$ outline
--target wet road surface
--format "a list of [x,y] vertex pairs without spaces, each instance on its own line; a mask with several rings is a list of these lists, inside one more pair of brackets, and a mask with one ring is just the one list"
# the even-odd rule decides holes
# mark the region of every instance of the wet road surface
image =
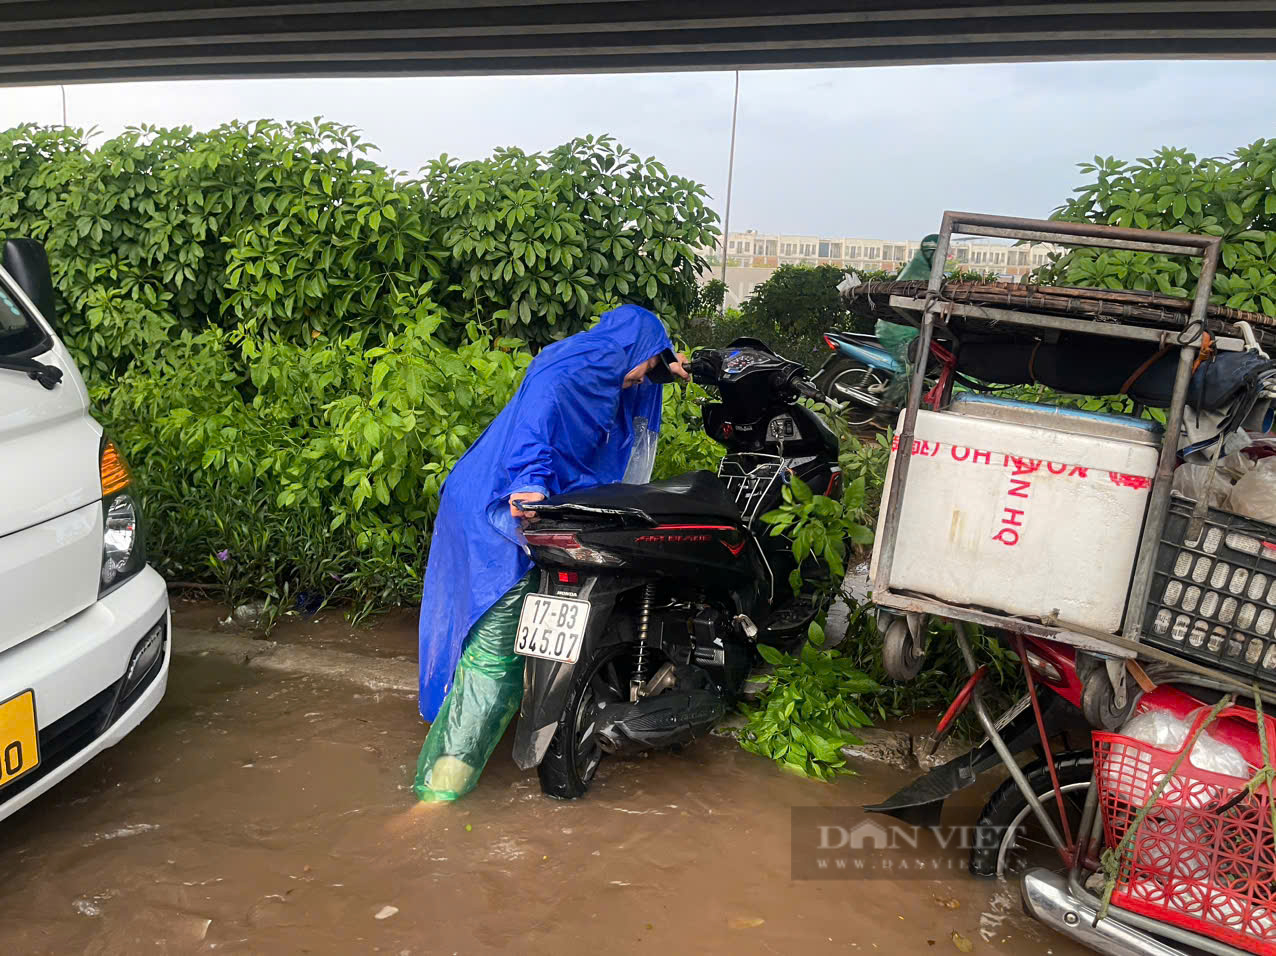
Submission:
[[[349,684],[256,671],[219,657],[176,656],[166,700],[133,736],[0,826],[0,953],[32,953],[629,953],[954,953],[953,932],[972,942],[976,953],[1076,953],[1080,951],[1022,917],[1014,890],[967,876],[956,862],[950,880],[791,880],[790,814],[794,806],[852,807],[877,800],[905,781],[907,775],[874,767],[829,786],[796,779],[720,737],[697,742],[680,753],[605,763],[591,793],[576,803],[543,798],[534,775],[513,767],[507,735],[476,792],[457,805],[415,805],[409,787],[423,731],[411,698],[357,690]],[[951,822],[972,822],[977,800],[954,808]]]

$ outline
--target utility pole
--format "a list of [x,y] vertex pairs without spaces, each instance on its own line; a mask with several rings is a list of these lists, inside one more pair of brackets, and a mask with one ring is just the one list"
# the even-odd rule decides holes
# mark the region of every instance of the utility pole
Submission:
[[67,103],[65,85],[60,85],[62,109],[62,125],[65,129],[67,125]]
[[729,222],[730,218],[737,122],[739,97],[739,83],[740,75],[738,70],[735,70],[735,79],[728,170],[728,177],[724,218],[722,245],[722,280],[724,287],[724,295],[720,313],[725,315],[726,305],[725,300],[728,263]]

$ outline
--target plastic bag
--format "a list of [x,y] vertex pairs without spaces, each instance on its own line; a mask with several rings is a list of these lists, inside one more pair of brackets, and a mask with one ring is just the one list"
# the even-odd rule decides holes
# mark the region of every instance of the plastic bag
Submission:
[[[1177,751],[1183,748],[1194,720],[1200,715],[1200,710],[1194,711],[1182,719],[1165,710],[1149,710],[1128,721],[1121,729],[1121,734],[1166,751]],[[1214,738],[1206,731],[1198,736],[1189,758],[1197,769],[1248,779],[1252,774],[1248,764],[1237,749]]]
[[1228,511],[1254,519],[1270,523],[1276,523],[1276,459],[1266,458],[1259,461],[1253,469],[1237,481],[1228,499]]
[[882,348],[904,365],[908,363],[908,350],[912,343],[919,336],[919,329],[910,325],[878,320],[875,326],[875,334]]
[[1213,477],[1213,482],[1209,484],[1209,473],[1210,469],[1208,464],[1185,463],[1176,469],[1173,476],[1172,490],[1198,502],[1205,493],[1208,485],[1208,505],[1217,508],[1223,508],[1232,490],[1234,480],[1224,471],[1221,461]]
[[449,691],[435,720],[431,725],[419,757],[413,791],[421,801],[453,801],[475,788],[482,771],[520,705],[523,687],[524,659],[513,651],[524,597],[534,589],[535,572],[531,572],[486,611],[469,633]]
[[901,406],[906,398],[907,383],[909,379],[908,370],[910,366],[908,352],[912,342],[919,336],[919,329],[911,326],[879,320],[875,324],[875,334],[882,348],[896,359],[904,371],[893,375],[883,398],[892,405]]
[[1219,459],[1218,470],[1226,474],[1233,482],[1243,477],[1255,469],[1256,461],[1250,458],[1241,450],[1227,455]]
[[630,484],[645,484],[650,481],[655,462],[658,440],[658,434],[649,429],[647,417],[638,416],[633,419],[633,438],[630,457],[622,482]]

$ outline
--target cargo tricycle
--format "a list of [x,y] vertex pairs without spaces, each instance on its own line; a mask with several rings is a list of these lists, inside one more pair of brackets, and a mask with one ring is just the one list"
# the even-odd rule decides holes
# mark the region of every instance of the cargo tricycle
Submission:
[[[1027,913],[1100,953],[1276,953],[1276,809],[1271,796],[1276,728],[1276,532],[1267,435],[1276,387],[1276,320],[1209,304],[1221,241],[1216,237],[951,212],[944,215],[930,281],[865,283],[850,291],[852,310],[918,328],[918,355],[935,357],[941,370],[933,385],[926,381],[928,361],[914,361],[887,475],[870,574],[886,669],[897,681],[913,678],[923,665],[930,620],[946,619],[969,674],[939,728],[944,733],[967,708],[984,734],[982,742],[870,809],[920,825],[937,825],[945,799],[997,769],[1007,777],[981,811],[969,865],[976,874],[1017,880]],[[1188,259],[1197,288],[1191,300],[1144,292],[944,281],[945,254],[955,233]],[[1023,670],[1026,694],[1000,716],[988,709],[987,665],[975,657],[974,629],[1009,644]]]

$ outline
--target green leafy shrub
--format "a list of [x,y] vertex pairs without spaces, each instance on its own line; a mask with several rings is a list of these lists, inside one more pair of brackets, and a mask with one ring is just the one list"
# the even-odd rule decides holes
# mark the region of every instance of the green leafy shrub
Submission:
[[[126,447],[138,472],[153,561],[170,580],[217,582],[230,603],[264,595],[273,613],[302,593],[353,604],[356,614],[418,601],[429,535],[441,486],[453,465],[513,395],[532,356],[517,339],[500,339],[494,344],[471,324],[465,342],[453,348],[436,335],[443,318],[434,306],[419,303],[402,331],[371,347],[362,333],[306,345],[266,341],[216,328],[184,336],[160,353],[136,364],[112,386],[113,435]],[[715,446],[689,423],[699,410],[682,391],[667,389],[657,468],[668,474],[714,465]]]
[[751,296],[741,304],[738,321],[722,331],[733,338],[741,334],[760,338],[784,356],[803,363],[814,372],[829,354],[821,336],[827,331],[843,329],[866,330],[849,313],[837,288],[847,271],[833,266],[781,265],[763,282],[756,286]]
[[722,348],[738,337],[752,333],[741,326],[741,314],[739,310],[728,306],[721,314],[702,312],[694,313],[684,324],[680,330],[680,336],[688,351],[704,348]]
[[441,242],[451,259],[449,284],[441,300],[458,316],[498,322],[501,330],[540,344],[587,328],[599,303],[622,298],[671,319],[686,316],[697,300],[696,278],[705,263],[697,251],[717,240],[717,214],[706,206],[703,186],[673,174],[653,158],[643,159],[607,136],[577,138],[545,154],[503,148],[487,160],[457,163],[445,156],[428,165],[424,185],[439,226]]
[[724,452],[723,448],[705,434],[700,403],[709,399],[703,388],[694,384],[675,385],[664,389],[662,420],[653,479],[668,478],[691,471],[705,469],[715,471]]
[[601,302],[622,300],[650,307],[676,327],[696,301],[695,276],[704,262],[694,250],[712,244],[718,233],[703,187],[633,153],[606,136],[578,138],[545,154],[500,149],[491,159],[459,164],[443,156],[415,180],[369,160],[372,148],[352,127],[317,120],[299,123],[231,123],[209,131],[137,127],[90,147],[90,133],[23,125],[0,134],[0,234],[44,239],[60,301],[60,331],[84,372],[96,380],[122,372],[138,354],[161,346],[183,330],[243,326],[255,335],[296,341],[368,330],[379,336],[394,332],[399,298],[429,294],[443,305],[447,321],[440,334],[459,342],[469,320],[539,345],[586,327]]
[[140,474],[144,509],[150,523],[153,558],[167,577],[182,580],[216,579],[233,601],[263,593],[276,605],[300,591],[348,600],[364,609],[414,601],[418,596],[429,527],[443,479],[458,458],[512,395],[531,356],[515,340],[495,349],[471,327],[469,341],[453,349],[435,335],[441,316],[429,311],[371,348],[362,333],[306,345],[266,341],[217,329],[187,335],[156,356],[136,364],[112,388],[113,429]]
[[[807,561],[810,554],[827,568],[829,581],[834,587],[839,586],[846,573],[845,560],[849,544],[865,545],[873,541],[873,532],[862,523],[865,494],[865,479],[861,476],[846,485],[839,500],[813,493],[809,486],[794,474],[782,491],[782,502],[780,507],[761,516],[761,521],[771,526],[770,535],[775,536],[783,535],[791,540],[794,559],[799,562]],[[804,570],[800,567],[791,572],[790,581],[794,593],[799,593],[803,583]]]
[[716,317],[722,313],[727,289],[723,279],[714,278],[700,286],[689,314],[692,318],[699,317]]
[[[1210,301],[1276,317],[1276,139],[1260,139],[1226,157],[1201,158],[1180,148],[1162,148],[1152,156],[1129,162],[1110,156],[1079,164],[1080,171],[1094,180],[1076,189],[1076,195],[1055,210],[1052,218],[1076,222],[1094,222],[1135,228],[1198,233],[1225,239]],[[1039,271],[1036,278],[1046,283],[1090,287],[1151,291],[1187,297],[1200,273],[1200,260],[1117,250],[1074,249]]]
[[827,782],[839,774],[851,774],[840,748],[860,743],[853,730],[871,725],[870,719],[856,701],[860,695],[877,693],[881,687],[836,650],[820,650],[825,637],[819,625],[812,623],[808,641],[796,657],[761,644],[758,650],[774,670],[763,679],[766,685],[759,707],[741,705],[747,722],[738,737],[742,748],[773,760],[784,770]]
[[222,319],[263,337],[301,343],[321,335],[340,337],[356,331],[390,335],[402,322],[401,299],[419,298],[444,277],[445,251],[438,246],[436,212],[429,207],[420,183],[384,168],[365,157],[371,148],[349,127],[317,122],[288,124],[259,123],[249,127],[226,127],[190,161],[214,175],[226,161],[226,154],[250,156],[248,198],[240,220],[228,222]]
[[60,301],[59,331],[90,381],[105,381],[186,331],[241,326],[259,336],[304,342],[313,336],[389,330],[400,295],[418,295],[443,275],[431,237],[430,213],[420,186],[366,159],[368,147],[351,128],[317,120],[309,123],[232,123],[207,132],[139,126],[90,148],[83,132],[23,126],[0,133],[0,234],[33,236],[45,240]]
[[[747,723],[737,736],[745,750],[774,759],[784,770],[826,781],[839,774],[852,772],[846,765],[840,747],[860,742],[850,731],[872,723],[856,700],[857,696],[880,691],[878,684],[838,650],[823,650],[824,632],[818,621],[811,624],[807,642],[796,656],[762,645],[758,649],[773,671],[765,677],[758,707],[741,706]],[[761,516],[773,535],[789,537],[799,567],[792,572],[789,582],[795,594],[804,589],[814,591],[816,601],[825,607],[837,591],[846,573],[845,562],[849,546],[870,544],[874,533],[864,525],[865,476],[854,478],[837,499],[815,493],[795,474],[783,490],[781,506]]]

